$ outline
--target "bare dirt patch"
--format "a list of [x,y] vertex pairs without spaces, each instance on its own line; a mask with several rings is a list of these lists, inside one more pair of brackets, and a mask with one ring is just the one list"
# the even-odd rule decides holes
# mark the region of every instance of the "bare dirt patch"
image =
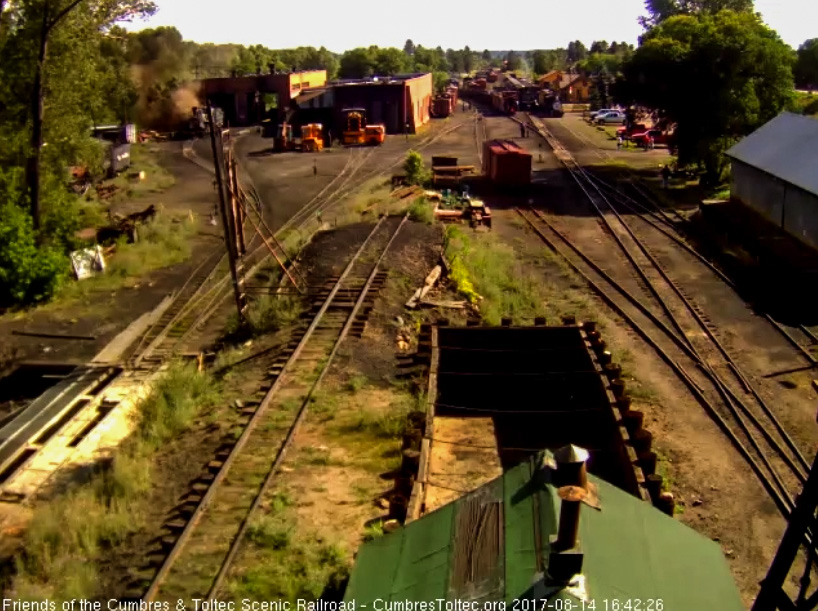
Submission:
[[425,497],[425,509],[427,513],[457,499],[463,495],[502,475],[503,471],[500,462],[492,418],[457,418],[436,416],[434,420],[434,438],[429,460],[428,488]]

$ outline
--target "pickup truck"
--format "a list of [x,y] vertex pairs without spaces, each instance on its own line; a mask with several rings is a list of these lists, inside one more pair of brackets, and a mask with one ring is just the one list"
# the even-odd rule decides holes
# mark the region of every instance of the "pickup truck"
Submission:
[[626,117],[624,113],[617,111],[610,111],[606,113],[602,113],[595,115],[594,119],[594,123],[598,124],[598,125],[619,123],[624,124],[626,120]]

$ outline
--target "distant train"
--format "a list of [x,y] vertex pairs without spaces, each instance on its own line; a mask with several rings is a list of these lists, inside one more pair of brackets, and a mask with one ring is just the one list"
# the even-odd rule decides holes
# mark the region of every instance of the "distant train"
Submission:
[[559,118],[563,116],[564,110],[558,95],[547,89],[539,91],[538,104],[540,112],[546,116]]
[[519,103],[517,97],[517,93],[514,91],[493,91],[491,95],[491,102],[494,109],[501,113],[513,115],[519,110]]
[[506,76],[504,80],[507,91],[512,91],[516,93],[518,104],[520,110],[535,110],[538,105],[539,95],[541,90],[539,86],[526,80],[518,79],[513,76]]

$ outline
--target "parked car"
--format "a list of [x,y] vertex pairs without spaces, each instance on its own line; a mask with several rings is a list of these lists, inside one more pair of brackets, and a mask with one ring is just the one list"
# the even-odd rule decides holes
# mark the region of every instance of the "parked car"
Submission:
[[644,131],[632,133],[631,140],[638,146],[647,146],[648,142],[648,138],[653,138],[654,145],[668,145],[670,142],[670,138],[667,133],[657,129],[653,129]]
[[617,111],[610,111],[606,113],[600,113],[594,117],[594,122],[599,125],[606,124],[624,124],[626,120],[626,117],[624,113]]
[[609,108],[605,108],[590,112],[589,117],[592,121],[596,117],[602,114],[610,112],[615,112],[618,110]]
[[625,125],[621,127],[617,128],[616,136],[622,137],[624,141],[629,139],[636,133],[640,133],[648,130],[648,127],[644,124],[636,123],[629,126]]

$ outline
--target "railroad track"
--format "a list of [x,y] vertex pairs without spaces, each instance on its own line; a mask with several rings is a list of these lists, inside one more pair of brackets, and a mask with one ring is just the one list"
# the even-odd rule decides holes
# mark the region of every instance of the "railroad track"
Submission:
[[[550,145],[588,199],[612,240],[642,280],[640,284],[649,300],[628,290],[599,264],[586,254],[551,220],[541,213],[519,212],[548,246],[564,258],[574,270],[660,354],[716,422],[752,469],[785,519],[793,507],[792,490],[797,490],[804,481],[809,468],[807,461],[748,378],[741,370],[718,337],[718,331],[680,286],[676,284],[663,265],[625,219],[608,196],[547,129],[533,121],[538,132]],[[678,355],[679,351],[691,366],[686,369]]]
[[[222,306],[232,292],[225,254],[213,253],[191,272],[190,276],[178,290],[162,316],[143,333],[126,353],[125,362],[138,370],[140,379],[147,372],[155,371],[161,364],[181,351]],[[271,238],[275,242],[285,231],[305,228],[314,215],[324,211],[357,189],[367,181],[388,171],[403,162],[403,155],[387,161],[362,177],[357,176],[377,150],[373,148],[355,149],[340,173],[301,209],[299,214],[288,220]],[[247,245],[247,253],[241,261],[241,275],[243,282],[254,276],[271,256],[268,247],[256,232]],[[4,481],[10,481],[26,468],[33,454],[29,452],[22,458],[12,457],[2,474]],[[190,142],[185,142],[182,149],[182,155],[211,174],[215,171],[211,164],[201,159],[193,150]],[[436,134],[426,136],[416,147],[420,151],[466,123],[457,123]],[[255,199],[260,203],[260,198],[251,180],[244,180],[245,172],[240,171],[240,182],[247,191],[248,199]],[[103,416],[110,411],[109,406],[104,406]],[[36,431],[31,439],[39,438],[40,432]],[[98,424],[102,420],[95,417],[94,422]]]
[[[154,573],[146,587],[140,591],[143,601],[210,598],[217,595],[241,547],[244,535],[272,482],[322,380],[345,337],[350,333],[361,333],[367,312],[387,277],[379,268],[383,259],[408,217],[382,217],[349,262],[340,277],[318,294],[310,324],[294,336],[284,353],[268,364],[271,380],[256,394],[260,399],[242,405],[241,412],[245,419],[244,431],[234,444],[220,448],[182,502],[168,518],[152,564],[144,569]],[[291,424],[282,432],[281,414],[287,414]],[[145,583],[130,584],[136,591]]]
[[[144,362],[158,364],[170,357],[204,325],[231,294],[230,277],[226,267],[226,255],[222,255],[209,271],[206,266],[200,266],[186,283],[162,318],[143,335],[132,355],[132,361],[138,365]],[[311,220],[325,213],[333,206],[354,192],[367,182],[386,173],[403,162],[403,154],[377,166],[366,174],[360,175],[361,171],[378,150],[377,148],[355,148],[341,171],[273,234],[273,241],[283,240],[289,232],[299,232],[307,228]],[[242,260],[243,269],[242,280],[246,281],[257,273],[269,257],[268,249],[256,232],[248,245],[248,252]],[[240,171],[240,181],[259,210],[264,206],[248,172]],[[461,122],[426,137],[414,148],[421,151],[466,123]],[[183,156],[211,173],[215,172],[213,167],[198,156],[193,149],[190,141],[183,144]]]
[[[636,183],[628,183],[637,198],[630,197],[612,185],[586,170],[585,174],[619,206],[633,215],[635,219],[661,233],[678,247],[701,263],[737,293],[739,288],[723,271],[688,244],[683,227],[689,222],[674,209],[675,222],[666,212],[647,192]],[[782,324],[768,314],[763,314],[771,326],[806,359],[809,365],[803,369],[810,369],[818,365],[818,359],[807,349],[818,344],[818,335],[815,330],[803,324],[792,326]]]

